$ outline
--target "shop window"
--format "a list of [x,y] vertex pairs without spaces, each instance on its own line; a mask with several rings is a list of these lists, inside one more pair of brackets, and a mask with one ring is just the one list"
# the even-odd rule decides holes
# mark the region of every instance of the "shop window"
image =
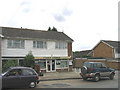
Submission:
[[68,67],[68,61],[61,61],[61,67],[64,68]]
[[56,60],[56,68],[61,68],[61,61],[60,60]]
[[40,68],[41,69],[45,69],[46,67],[46,62],[45,61],[43,62],[39,62]]

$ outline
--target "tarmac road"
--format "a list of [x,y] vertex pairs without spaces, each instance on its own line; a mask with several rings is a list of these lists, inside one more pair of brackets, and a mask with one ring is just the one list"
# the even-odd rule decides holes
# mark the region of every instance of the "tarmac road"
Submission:
[[76,79],[66,80],[62,80],[48,81],[43,81],[39,83],[41,84],[38,84],[36,88],[118,88],[118,79],[116,76],[114,80],[109,80],[109,78],[104,78],[98,82],[95,82],[91,80],[85,81],[81,79]]
[[[9,89],[12,90],[34,90],[38,89],[37,90],[49,88],[57,88],[55,89],[60,88],[67,88],[65,89],[69,88],[67,89],[72,88],[77,88],[75,89],[80,88],[118,88],[118,77],[119,77],[120,80],[120,76],[118,76],[118,70],[117,72],[116,70],[116,74],[114,80],[109,80],[109,78],[104,78],[98,82],[94,82],[91,80],[86,81],[82,80],[82,79],[79,74],[79,73],[70,72],[66,72],[65,74],[65,72],[61,73],[47,73],[43,76],[45,77],[40,77],[41,79],[40,83],[37,85],[36,89],[27,89],[29,88],[25,89]],[[61,75],[61,79],[60,77]],[[56,80],[57,78],[58,80]],[[8,88],[7,90],[9,90]],[[119,72],[120,74],[120,71]],[[59,79],[58,78],[59,76]]]

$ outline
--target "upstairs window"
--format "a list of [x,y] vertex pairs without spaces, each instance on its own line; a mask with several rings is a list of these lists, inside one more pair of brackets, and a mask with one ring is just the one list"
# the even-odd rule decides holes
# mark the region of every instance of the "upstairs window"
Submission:
[[7,47],[10,48],[24,48],[25,42],[24,44],[24,40],[8,40],[7,43]]
[[55,48],[58,49],[67,49],[67,43],[65,42],[56,42]]
[[41,48],[46,49],[47,47],[47,42],[43,41],[33,41],[33,48]]

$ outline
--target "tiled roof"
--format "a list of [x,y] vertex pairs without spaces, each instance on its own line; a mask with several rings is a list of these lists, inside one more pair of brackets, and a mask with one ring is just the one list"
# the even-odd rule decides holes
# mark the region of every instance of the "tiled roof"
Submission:
[[85,57],[83,58],[87,57],[88,53],[89,53],[93,50],[84,50],[86,51],[81,51],[73,52],[73,58],[82,58]]
[[16,28],[6,27],[2,27],[2,35],[4,35],[4,37],[9,38],[20,38],[35,39],[40,39],[55,40],[62,40],[70,42],[74,41],[68,36],[64,33],[63,32],[51,31],[36,30],[30,29]]
[[102,40],[102,42],[104,42],[113,47],[114,49],[115,47],[115,49],[119,54],[120,52],[120,41],[114,41]]

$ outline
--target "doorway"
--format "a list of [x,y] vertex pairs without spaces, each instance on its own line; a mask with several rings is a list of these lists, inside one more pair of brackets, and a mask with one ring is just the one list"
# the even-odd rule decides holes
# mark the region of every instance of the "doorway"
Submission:
[[56,61],[54,60],[47,60],[47,65],[45,66],[47,66],[46,70],[48,71],[46,72],[52,72],[56,71],[55,64]]

